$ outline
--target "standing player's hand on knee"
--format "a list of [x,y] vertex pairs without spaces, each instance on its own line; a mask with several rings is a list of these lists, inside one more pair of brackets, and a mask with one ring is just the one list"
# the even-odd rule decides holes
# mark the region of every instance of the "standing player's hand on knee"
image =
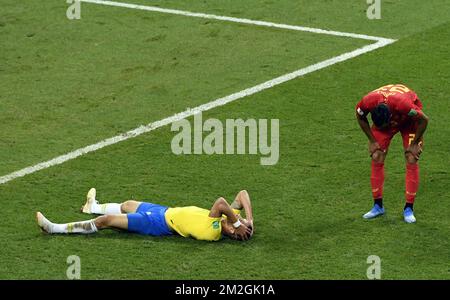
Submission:
[[420,155],[422,152],[422,148],[419,144],[413,143],[406,149],[405,153],[411,153],[417,161],[418,160],[419,160]]
[[375,152],[375,151],[380,150],[381,152],[381,148],[378,142],[369,142],[369,153],[371,157]]

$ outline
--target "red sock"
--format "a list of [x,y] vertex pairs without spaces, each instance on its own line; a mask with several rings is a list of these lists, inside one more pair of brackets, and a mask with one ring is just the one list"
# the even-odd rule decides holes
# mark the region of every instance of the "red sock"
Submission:
[[379,163],[372,161],[371,176],[371,182],[373,198],[376,199],[382,198],[383,191],[384,177],[384,163]]
[[417,163],[407,163],[406,166],[406,193],[405,191],[406,198],[406,202],[409,203],[414,203],[419,184],[419,167]]

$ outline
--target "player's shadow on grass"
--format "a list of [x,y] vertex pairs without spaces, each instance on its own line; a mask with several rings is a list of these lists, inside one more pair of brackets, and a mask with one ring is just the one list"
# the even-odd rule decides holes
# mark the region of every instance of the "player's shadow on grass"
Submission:
[[369,220],[363,219],[360,214],[355,214],[330,221],[322,221],[313,223],[309,226],[302,228],[299,238],[304,248],[313,247],[317,247],[318,242],[327,240],[331,237],[341,236],[344,238],[350,235],[379,236],[381,232],[388,233],[392,233],[392,237],[401,236],[405,234],[409,236],[411,232],[418,232],[418,234],[430,234],[434,236],[438,233],[445,241],[447,238],[447,234],[444,229],[437,226],[434,226],[425,220],[421,220],[418,224],[409,224],[405,223],[401,214],[395,211],[391,213],[387,212],[385,215]]
[[[195,244],[197,245],[212,244],[222,245],[227,244],[242,244],[242,242],[228,238],[229,237],[224,237],[219,241],[210,242],[206,241],[197,240],[193,238],[185,238],[179,235],[175,234],[171,236],[163,236],[159,237],[139,234],[117,229],[106,229],[93,234],[78,234],[72,235],[64,234],[58,235],[67,238],[72,238],[79,237],[89,239],[102,239],[123,240],[138,241],[156,243],[178,244],[182,243],[187,244]],[[48,238],[52,238],[54,236],[44,233],[40,234],[45,234]],[[245,242],[248,243],[249,241]]]

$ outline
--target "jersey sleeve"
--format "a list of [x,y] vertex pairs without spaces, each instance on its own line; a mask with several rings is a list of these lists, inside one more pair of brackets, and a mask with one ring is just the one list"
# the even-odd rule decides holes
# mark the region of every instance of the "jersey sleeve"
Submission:
[[412,118],[413,119],[417,119],[423,116],[423,111],[418,107],[413,107],[413,109],[412,107],[408,113],[408,116]]
[[398,112],[402,115],[406,115],[411,118],[416,119],[423,115],[422,108],[419,106],[414,104],[409,101],[400,101],[397,106],[396,108]]
[[359,101],[361,102],[358,102],[355,108],[357,114],[361,116],[363,116],[367,115],[367,112],[364,106],[363,100]]
[[357,104],[355,108],[356,109],[356,113],[361,116],[365,116],[376,107],[377,103],[377,98],[376,100],[377,95],[371,93],[362,98]]
[[[239,215],[241,214],[241,210],[236,209],[232,209],[232,210],[235,215]],[[227,219],[227,216],[223,214],[222,217],[222,219]]]

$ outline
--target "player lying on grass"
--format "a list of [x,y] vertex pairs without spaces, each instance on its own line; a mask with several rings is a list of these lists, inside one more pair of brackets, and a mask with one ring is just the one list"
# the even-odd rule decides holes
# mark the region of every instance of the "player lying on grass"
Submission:
[[[90,234],[102,229],[111,228],[120,229],[145,235],[158,236],[168,236],[177,234],[186,237],[192,237],[199,240],[214,241],[221,239],[222,234],[236,240],[248,240],[253,234],[253,221],[252,208],[248,192],[244,190],[239,192],[231,206],[227,202],[224,198],[217,199],[210,210],[200,208],[194,206],[169,208],[161,205],[131,200],[126,201],[120,204],[116,203],[99,204],[96,198],[96,191],[93,187],[87,194],[87,201],[81,209],[83,213],[103,215],[94,219],[64,224],[54,224],[47,219],[38,211],[36,215],[38,224],[45,232],[52,234],[61,233],[75,233]],[[239,214],[243,208],[247,219],[243,219]]]
[[[419,184],[419,171],[418,160],[422,152],[423,140],[423,135],[427,127],[428,122],[428,118],[422,111],[422,104],[415,92],[403,85],[399,84],[388,85],[371,92],[362,99],[356,106],[356,114],[359,125],[369,140],[369,151],[372,159],[371,174],[371,182],[374,205],[371,210],[362,217],[369,219],[382,215],[385,211],[383,207],[384,162],[387,154],[390,142],[396,133],[400,132],[402,137],[405,157],[406,161],[406,175],[405,194],[406,202],[403,213],[405,222],[410,223],[417,222],[413,212],[413,206],[418,188]],[[373,124],[370,128],[367,117],[370,112]]]

